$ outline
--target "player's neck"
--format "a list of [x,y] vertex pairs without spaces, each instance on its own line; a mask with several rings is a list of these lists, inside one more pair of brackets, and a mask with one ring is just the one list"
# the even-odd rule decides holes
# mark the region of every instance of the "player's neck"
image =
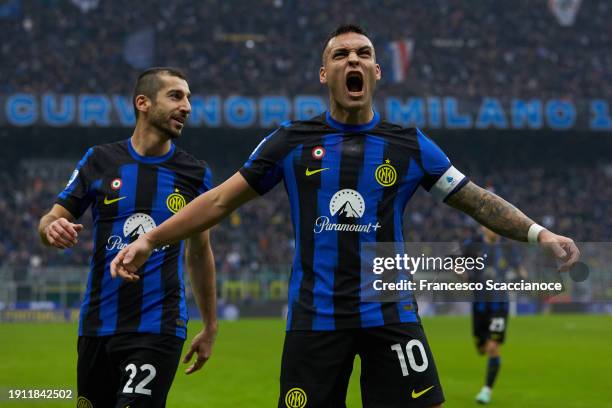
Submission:
[[372,120],[374,116],[374,112],[371,105],[358,110],[349,111],[332,102],[330,105],[330,114],[333,119],[338,122],[345,124],[356,125],[360,125],[368,123]]
[[171,148],[171,140],[166,136],[141,123],[137,123],[136,127],[132,136],[131,141],[132,146],[137,153],[142,156],[162,156],[169,152]]

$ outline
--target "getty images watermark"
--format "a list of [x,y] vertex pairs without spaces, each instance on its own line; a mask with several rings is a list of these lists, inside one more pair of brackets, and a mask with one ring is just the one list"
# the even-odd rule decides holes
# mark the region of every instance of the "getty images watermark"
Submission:
[[422,297],[439,302],[457,302],[474,301],[495,302],[511,300],[546,301],[583,302],[600,302],[612,300],[612,267],[612,245],[607,243],[578,243],[583,258],[567,273],[559,273],[558,262],[547,248],[536,245],[513,242],[486,242],[479,240],[461,243],[375,243],[362,245],[361,300],[367,302],[411,302],[414,298]]

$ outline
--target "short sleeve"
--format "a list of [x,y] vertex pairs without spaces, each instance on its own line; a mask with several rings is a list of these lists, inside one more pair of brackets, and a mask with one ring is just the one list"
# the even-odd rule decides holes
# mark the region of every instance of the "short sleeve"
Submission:
[[67,209],[75,218],[79,218],[91,203],[90,188],[92,181],[92,163],[94,152],[94,148],[90,148],[78,163],[63,191],[57,196],[56,203]]
[[286,140],[286,130],[281,127],[262,140],[252,153],[247,161],[239,171],[249,184],[258,194],[262,195],[270,190],[283,179],[283,161],[290,149]]
[[460,189],[468,182],[468,178],[464,175],[452,165],[450,160],[440,148],[419,129],[417,129],[417,136],[420,150],[421,162],[423,168],[424,174],[421,185],[437,199],[441,201],[446,200]]

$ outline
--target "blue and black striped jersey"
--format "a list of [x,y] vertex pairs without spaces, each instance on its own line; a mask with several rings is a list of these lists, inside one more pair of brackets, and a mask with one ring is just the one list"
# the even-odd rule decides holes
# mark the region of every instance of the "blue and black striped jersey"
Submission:
[[[476,257],[483,257],[485,260],[485,268],[482,270],[474,269],[469,272],[469,281],[484,284],[488,279],[497,282],[508,282],[508,273],[511,269],[516,273],[521,265],[521,255],[517,247],[502,240],[491,243],[485,241],[482,236],[478,235],[466,240],[463,244],[464,249],[463,251],[465,256]],[[473,304],[475,310],[483,312],[489,310],[494,312],[499,311],[509,311],[509,295],[507,291],[499,290],[483,290],[473,292],[474,297]]]
[[262,141],[240,171],[252,188],[262,195],[283,179],[290,202],[296,249],[289,286],[288,330],[332,330],[419,321],[416,304],[412,296],[404,302],[365,302],[361,296],[361,244],[383,242],[403,242],[403,210],[416,189],[421,186],[443,200],[463,186],[468,180],[453,167],[444,153],[418,129],[402,127],[382,121],[377,112],[369,123],[357,126],[339,123],[326,113],[307,121],[288,122]]
[[188,316],[184,293],[184,242],[157,248],[140,270],[141,279],[134,284],[110,277],[110,263],[117,253],[140,235],[159,225],[200,194],[211,188],[211,171],[205,162],[196,159],[173,144],[169,152],[163,156],[142,156],[137,153],[129,140],[91,147],[78,164],[66,187],[59,195],[56,201],[78,219],[91,205],[94,229],[93,233],[94,245],[87,286],[80,313],[79,335],[90,336],[102,336],[122,333],[141,332],[167,334],[185,338]]

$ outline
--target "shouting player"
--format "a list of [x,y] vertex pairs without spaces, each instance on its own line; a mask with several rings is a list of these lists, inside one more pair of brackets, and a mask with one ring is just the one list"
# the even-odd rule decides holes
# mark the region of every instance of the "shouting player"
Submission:
[[540,227],[507,202],[471,183],[451,165],[444,153],[418,129],[402,127],[383,121],[373,109],[373,93],[381,73],[371,41],[361,28],[349,24],[334,31],[324,45],[319,81],[329,89],[329,111],[310,120],[286,123],[262,141],[242,168],[223,184],[197,198],[181,212],[121,251],[111,264],[111,273],[134,283],[142,279],[139,269],[155,249],[212,227],[245,202],[265,193],[283,180],[289,198],[296,243],[296,251],[289,283],[289,308],[281,371],[281,390],[278,407],[343,408],[355,356],[360,355],[362,366],[361,383],[363,407],[438,407],[444,399],[434,362],[413,299],[402,302],[364,302],[361,297],[361,244],[403,241],[402,213],[406,204],[419,185],[454,207],[461,209],[500,234],[519,240],[538,239],[542,242],[558,242],[557,249],[567,263],[575,261],[578,253],[571,239],[557,236]]
[[142,72],[137,81],[133,100],[136,116],[136,127],[130,139],[90,148],[77,166],[65,189],[60,193],[53,208],[40,220],[39,231],[43,243],[60,249],[70,248],[77,243],[77,236],[84,226],[74,223],[91,204],[94,228],[94,247],[87,287],[80,314],[78,348],[77,379],[79,407],[164,407],[167,395],[176,371],[187,330],[187,314],[183,273],[185,263],[190,274],[193,292],[206,327],[194,337],[184,362],[188,363],[196,354],[196,361],[186,369],[187,374],[198,371],[210,356],[217,332],[215,276],[214,260],[207,231],[198,231],[186,236],[186,240],[157,248],[149,260],[139,269],[142,279],[136,284],[111,280],[110,261],[120,250],[182,209],[188,202],[211,188],[211,173],[208,166],[174,145],[172,141],[180,136],[191,110],[189,88],[184,73],[172,68],[152,68]]

